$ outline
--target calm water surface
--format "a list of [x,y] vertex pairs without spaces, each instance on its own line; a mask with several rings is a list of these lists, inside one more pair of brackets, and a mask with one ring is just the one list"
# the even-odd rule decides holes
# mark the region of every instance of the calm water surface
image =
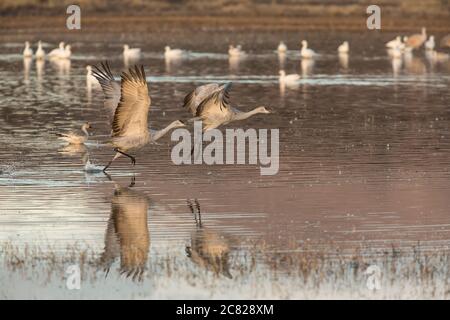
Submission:
[[[298,51],[291,50],[281,62],[274,50],[281,35],[236,34],[232,40],[230,35],[201,33],[197,38],[178,43],[191,52],[183,61],[166,62],[162,54],[163,42],[151,42],[142,37],[130,45],[141,47],[152,99],[150,126],[159,129],[176,119],[188,120],[189,116],[182,108],[183,97],[201,83],[233,81],[232,103],[244,111],[263,104],[276,112],[268,116],[260,115],[229,126],[248,128],[276,128],[280,130],[280,170],[276,176],[260,176],[258,165],[177,166],[172,164],[170,154],[173,144],[169,136],[137,153],[137,165],[133,168],[124,157],[115,162],[110,172],[112,181],[102,174],[91,174],[83,172],[83,160],[88,156],[95,164],[106,164],[115,153],[103,144],[109,133],[109,115],[103,108],[101,91],[95,88],[89,91],[86,85],[86,65],[108,59],[116,76],[125,68],[121,55],[122,38],[98,44],[89,41],[72,43],[72,61],[24,61],[21,56],[22,44],[14,42],[0,43],[0,241],[7,241],[19,246],[26,244],[49,245],[59,248],[75,244],[93,247],[100,254],[107,255],[111,237],[120,241],[140,241],[149,253],[170,249],[182,256],[195,237],[196,223],[186,200],[197,198],[201,207],[203,225],[220,238],[229,239],[232,247],[243,248],[254,241],[262,241],[277,249],[306,243],[317,244],[331,242],[352,247],[365,243],[375,247],[408,246],[421,241],[423,247],[447,246],[450,242],[450,133],[450,111],[449,106],[450,62],[438,62],[428,59],[422,51],[398,61],[391,61],[382,45],[395,35],[365,36],[346,34],[309,34],[311,45],[320,55],[313,61],[300,61]],[[93,133],[87,146],[78,150],[68,149],[56,139],[55,132],[78,129],[85,120],[93,124]],[[300,73],[302,78],[297,87],[279,87],[278,78],[280,64],[290,73]],[[235,40],[243,44],[249,55],[240,61],[230,60],[226,52],[228,42]],[[339,40],[350,39],[351,51],[348,60],[335,54]],[[289,47],[294,49],[299,41],[297,34],[282,34]],[[124,212],[125,222],[117,221],[118,212]],[[56,39],[45,48],[47,52],[58,43]],[[127,187],[135,176],[135,187]]]

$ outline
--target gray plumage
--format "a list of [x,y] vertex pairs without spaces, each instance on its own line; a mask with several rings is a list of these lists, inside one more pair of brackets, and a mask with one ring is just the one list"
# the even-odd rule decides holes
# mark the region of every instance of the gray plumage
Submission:
[[109,110],[111,114],[114,114],[117,106],[119,104],[121,93],[121,87],[120,82],[116,81],[113,76],[108,62],[106,61],[105,63],[101,62],[101,68],[94,66],[96,70],[93,70],[93,76],[97,79],[100,84],[104,94],[104,107]]
[[260,113],[271,113],[264,106],[258,107],[248,112],[243,112],[231,106],[229,95],[231,88],[231,83],[227,83],[220,86],[217,84],[208,84],[198,87],[186,96],[184,100],[184,107],[195,117],[191,120],[201,120],[203,125],[203,131],[210,130],[229,123],[229,122],[247,119],[253,115]]
[[148,129],[148,113],[150,108],[151,100],[148,89],[144,68],[135,66],[134,71],[131,67],[127,72],[122,72],[121,79],[120,88],[117,87],[117,83],[114,78],[107,62],[101,64],[102,69],[97,67],[93,75],[97,78],[103,89],[105,97],[105,105],[114,112],[112,123],[111,143],[117,153],[104,169],[104,172],[111,165],[113,161],[123,155],[129,157],[133,165],[135,164],[135,158],[127,153],[130,150],[137,150],[143,147],[147,144],[155,141],[165,135],[170,129],[178,127],[185,126],[182,122],[178,120],[174,121],[161,130],[156,131]]

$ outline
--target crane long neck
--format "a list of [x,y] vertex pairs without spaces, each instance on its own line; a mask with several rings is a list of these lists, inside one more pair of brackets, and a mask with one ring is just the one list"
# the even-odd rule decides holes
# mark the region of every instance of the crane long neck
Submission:
[[89,134],[86,128],[84,127],[82,127],[82,130],[86,136],[89,136]]
[[153,141],[155,141],[159,139],[169,132],[172,128],[174,125],[174,123],[170,123],[169,125],[162,129],[154,132],[151,137]]
[[233,120],[244,120],[258,113],[259,113],[258,108],[256,108],[248,112],[236,112],[234,115]]

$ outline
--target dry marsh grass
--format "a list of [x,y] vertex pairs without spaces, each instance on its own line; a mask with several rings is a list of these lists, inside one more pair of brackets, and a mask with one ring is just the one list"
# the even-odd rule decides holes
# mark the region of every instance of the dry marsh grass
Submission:
[[[450,257],[448,249],[424,250],[418,245],[408,249],[393,248],[378,250],[362,247],[350,251],[331,246],[291,248],[284,251],[274,250],[263,243],[258,243],[244,249],[235,250],[229,259],[231,279],[194,264],[189,258],[177,251],[153,253],[147,262],[142,279],[134,279],[120,273],[117,264],[107,274],[95,250],[76,246],[60,250],[30,246],[17,247],[8,242],[1,245],[0,264],[0,279],[3,284],[0,290],[0,296],[6,299],[19,298],[74,298],[78,299],[103,298],[150,299],[195,299],[199,298],[248,299],[307,299],[326,298],[349,299],[448,299],[450,292]],[[75,292],[65,288],[66,268],[75,263],[81,270],[82,289]],[[370,290],[368,286],[370,266],[376,266],[380,290]],[[29,291],[22,288],[34,288]]]

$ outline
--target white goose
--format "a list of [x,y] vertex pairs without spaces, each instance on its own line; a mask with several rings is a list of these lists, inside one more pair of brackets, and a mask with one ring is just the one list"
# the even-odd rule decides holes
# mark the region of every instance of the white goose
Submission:
[[30,48],[30,44],[27,40],[25,43],[25,47],[23,51],[23,56],[27,58],[28,58],[33,56],[33,50]]
[[349,52],[349,45],[348,41],[344,41],[338,48],[338,50],[337,48],[338,53],[343,54],[345,54]]
[[302,40],[301,44],[302,44],[301,52],[301,57],[304,58],[309,59],[314,57],[315,56],[315,52],[312,49],[308,48],[308,44],[306,40]]
[[385,46],[388,48],[394,49],[392,48],[398,47],[398,45],[402,43],[401,38],[401,36],[397,36],[396,38],[388,42],[387,42]]
[[72,53],[71,51],[71,47],[70,45],[66,45],[64,51],[60,54],[59,58],[66,59],[70,59]]
[[165,47],[165,52],[164,54],[166,59],[175,59],[180,58],[184,55],[184,51],[180,49],[172,49],[168,46]]
[[300,79],[300,75],[296,74],[292,74],[286,75],[286,74],[284,70],[280,70],[279,73],[279,81],[280,83],[288,85],[293,84],[297,84]]
[[428,50],[434,50],[435,46],[435,40],[433,35],[431,35],[427,41],[425,43],[425,49]]
[[45,57],[45,52],[42,47],[42,43],[40,40],[38,43],[38,48],[35,54],[36,58],[39,59],[44,59]]
[[245,55],[245,51],[243,51],[241,46],[239,45],[236,47],[235,48],[232,44],[231,46],[230,44],[228,52],[229,56],[234,57],[239,57]]
[[402,58],[402,50],[400,46],[397,46],[389,50],[389,54],[390,54],[392,58],[397,59],[398,59]]
[[58,48],[54,49],[48,53],[48,56],[52,58],[57,58],[61,57],[64,53],[65,49],[65,44],[64,42],[60,42]]
[[97,78],[93,76],[92,71],[92,67],[89,65],[87,65],[86,68],[87,72],[86,77],[87,86],[89,87],[96,86],[100,86],[100,84],[97,79]]
[[278,46],[277,51],[280,53],[285,53],[287,51],[287,47],[283,41],[281,41]]
[[124,48],[123,53],[124,58],[128,60],[129,59],[139,59],[141,55],[141,49],[139,48],[130,48],[129,45],[126,44],[122,47]]

